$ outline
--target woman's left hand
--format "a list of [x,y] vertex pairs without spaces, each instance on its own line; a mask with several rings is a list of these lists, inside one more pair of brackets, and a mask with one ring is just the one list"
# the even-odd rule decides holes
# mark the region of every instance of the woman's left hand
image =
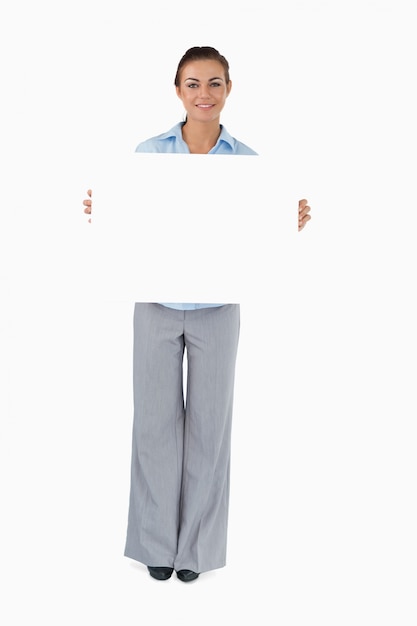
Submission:
[[299,200],[298,215],[298,231],[300,231],[304,228],[307,223],[311,218],[310,211],[311,209],[306,199]]

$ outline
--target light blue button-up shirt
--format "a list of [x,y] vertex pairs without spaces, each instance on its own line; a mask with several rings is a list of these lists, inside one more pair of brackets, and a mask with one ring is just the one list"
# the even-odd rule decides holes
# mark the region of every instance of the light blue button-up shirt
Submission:
[[[144,141],[137,146],[136,152],[145,153],[177,153],[190,154],[189,148],[182,136],[182,128],[185,122],[180,122],[168,131]],[[224,126],[220,125],[221,131],[218,139],[215,145],[207,154],[255,155],[258,154],[253,150],[230,135]],[[182,310],[191,310],[205,308],[222,306],[222,304],[214,303],[160,303],[167,307]]]

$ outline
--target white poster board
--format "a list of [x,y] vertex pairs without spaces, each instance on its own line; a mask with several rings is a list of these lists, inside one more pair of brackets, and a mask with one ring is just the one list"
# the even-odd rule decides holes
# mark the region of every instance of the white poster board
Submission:
[[104,297],[137,301],[180,302],[241,302],[261,286],[277,279],[277,267],[281,265],[297,234],[297,216],[298,198],[292,184],[280,179],[280,172],[274,172],[273,161],[257,156],[142,154],[135,153],[104,166],[94,178],[92,225],[96,245],[95,284]]

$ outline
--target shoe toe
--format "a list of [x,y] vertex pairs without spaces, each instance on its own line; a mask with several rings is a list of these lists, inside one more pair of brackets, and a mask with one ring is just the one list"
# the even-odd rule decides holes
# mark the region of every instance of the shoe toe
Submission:
[[168,580],[171,576],[173,572],[173,568],[169,567],[158,567],[148,566],[148,570],[151,576],[154,578],[158,580]]
[[199,574],[191,570],[184,569],[182,570],[177,571],[177,577],[183,582],[189,582],[194,580],[198,578]]

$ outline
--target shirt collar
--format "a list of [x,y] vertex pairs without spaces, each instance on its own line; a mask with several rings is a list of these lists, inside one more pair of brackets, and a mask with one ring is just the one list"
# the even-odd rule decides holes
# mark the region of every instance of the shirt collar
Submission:
[[[168,131],[164,133],[160,136],[161,139],[165,139],[174,138],[178,141],[183,142],[182,132],[182,128],[185,122],[179,122],[173,127]],[[233,150],[235,145],[235,141],[233,137],[229,133],[223,125],[220,125],[221,131],[218,139],[216,143],[216,147],[221,141],[227,143]]]

